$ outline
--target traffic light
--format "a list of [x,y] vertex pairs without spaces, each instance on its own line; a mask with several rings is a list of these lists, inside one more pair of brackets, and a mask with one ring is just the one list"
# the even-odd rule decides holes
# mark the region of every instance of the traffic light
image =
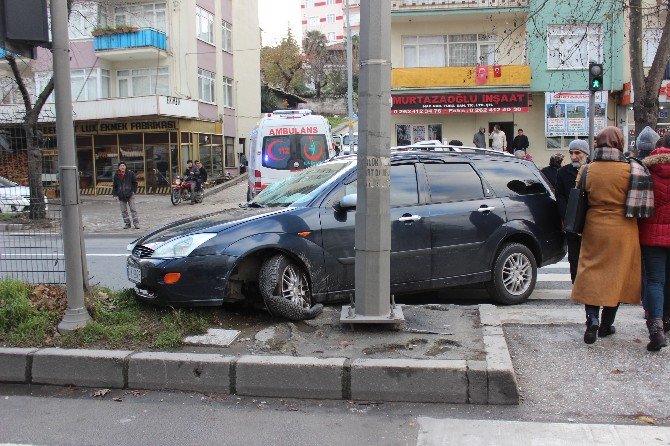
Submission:
[[33,58],[35,46],[48,46],[49,38],[47,11],[47,0],[0,0],[0,48],[16,54]]
[[602,64],[598,63],[589,63],[589,91],[603,91],[603,68]]

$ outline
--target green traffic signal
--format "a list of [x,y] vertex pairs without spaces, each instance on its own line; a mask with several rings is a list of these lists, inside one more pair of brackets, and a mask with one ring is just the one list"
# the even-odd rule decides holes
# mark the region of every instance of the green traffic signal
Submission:
[[603,69],[602,64],[594,63],[589,63],[589,91],[601,91],[603,88]]

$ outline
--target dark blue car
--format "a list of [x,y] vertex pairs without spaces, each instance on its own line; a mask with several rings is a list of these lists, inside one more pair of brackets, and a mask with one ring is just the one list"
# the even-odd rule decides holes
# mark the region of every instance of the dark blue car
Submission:
[[[177,306],[219,305],[223,303],[280,295],[303,307],[348,299],[354,292],[354,239],[356,192],[356,157],[342,157],[307,169],[269,187],[241,209],[217,213],[163,227],[138,240],[128,258],[128,278],[135,283],[139,299],[159,304]],[[555,198],[533,162],[474,150],[468,152],[396,152],[391,155],[391,288],[393,293],[409,293],[477,283],[485,284],[492,298],[499,303],[516,304],[525,301],[534,289],[538,267],[558,262],[565,256],[564,238]]]

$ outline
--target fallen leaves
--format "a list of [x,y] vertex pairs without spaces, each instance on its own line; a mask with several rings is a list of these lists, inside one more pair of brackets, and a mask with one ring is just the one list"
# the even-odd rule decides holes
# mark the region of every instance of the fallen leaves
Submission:
[[636,420],[637,420],[644,423],[652,425],[655,424],[656,420],[656,419],[650,416],[642,415],[638,416],[637,415]]
[[93,394],[92,397],[99,397],[103,398],[112,391],[109,389],[98,389],[100,390],[96,390]]

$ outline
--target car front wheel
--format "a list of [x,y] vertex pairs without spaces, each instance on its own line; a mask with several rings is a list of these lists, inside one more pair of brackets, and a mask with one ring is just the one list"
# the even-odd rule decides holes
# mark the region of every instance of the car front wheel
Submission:
[[310,286],[307,275],[302,267],[285,255],[278,254],[265,261],[261,267],[258,279],[261,296],[271,313],[294,320],[305,319],[305,312],[311,308],[312,299]]
[[509,305],[520,304],[527,300],[533,291],[537,280],[537,265],[535,257],[530,249],[524,245],[517,243],[510,243],[503,246],[496,258],[493,267],[493,276],[491,281],[487,285],[487,289],[492,299],[501,304]]

